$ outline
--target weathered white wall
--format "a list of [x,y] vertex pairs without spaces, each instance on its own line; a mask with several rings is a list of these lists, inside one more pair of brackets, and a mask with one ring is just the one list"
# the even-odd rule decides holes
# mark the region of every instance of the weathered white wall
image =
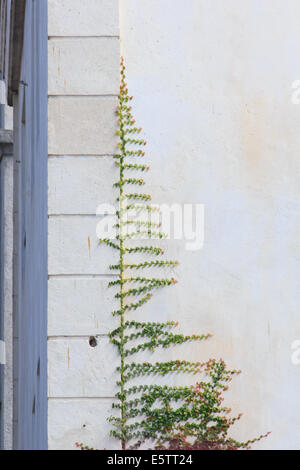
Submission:
[[[299,168],[298,107],[291,103],[292,82],[300,77],[297,53],[299,37],[296,13],[299,7],[296,1],[259,0],[239,1],[201,0],[122,0],[120,17],[122,51],[126,59],[129,87],[135,98],[134,107],[137,120],[144,128],[148,144],[147,153],[152,167],[149,189],[155,196],[154,202],[205,203],[205,244],[203,250],[196,252],[185,251],[185,242],[169,243],[170,253],[181,261],[177,274],[180,284],[158,294],[144,309],[144,319],[177,319],[186,332],[211,332],[215,337],[203,345],[183,349],[188,358],[222,357],[233,367],[241,368],[245,372],[234,380],[227,398],[235,413],[244,412],[244,419],[235,427],[234,436],[242,440],[272,430],[271,436],[255,448],[299,448],[297,432],[300,420],[298,408],[299,370],[291,361],[291,343],[300,337],[298,322],[299,288]],[[113,325],[110,312],[114,308],[110,293],[106,288],[113,251],[99,249],[95,233],[97,204],[113,201],[114,193],[110,186],[117,176],[111,157],[115,150],[115,106],[117,101],[119,52],[118,1],[106,0],[99,1],[49,0],[49,289],[48,320],[49,348],[49,449],[72,448],[77,440],[101,449],[119,447],[108,435],[107,418],[115,390],[114,370],[118,357],[107,341],[107,332]],[[98,336],[97,348],[89,346],[89,336]]]
[[[106,420],[111,413],[112,401],[116,391],[114,370],[118,360],[116,352],[108,343],[107,333],[114,325],[110,312],[114,304],[107,289],[108,267],[112,260],[110,252],[100,248],[96,235],[96,210],[98,205],[104,202],[112,203],[114,199],[112,183],[117,178],[117,171],[112,156],[116,152],[115,113],[119,88],[119,0],[48,0],[49,16],[49,90],[48,108],[49,116],[49,233],[48,372],[48,424],[50,449],[75,449],[75,443],[79,441],[96,448],[118,448],[120,444],[109,437],[109,425]],[[94,348],[89,345],[89,336],[96,336],[98,345]]]
[[185,242],[170,244],[170,253],[175,253],[181,263],[178,273],[180,283],[175,287],[158,295],[144,309],[145,318],[178,319],[185,331],[213,333],[214,337],[204,345],[190,349],[189,356],[195,358],[222,357],[232,366],[243,369],[243,374],[233,380],[228,399],[235,413],[244,412],[243,418],[235,428],[233,435],[242,441],[272,430],[271,436],[254,447],[262,449],[299,449],[300,409],[299,405],[300,369],[291,362],[291,343],[300,337],[299,308],[300,295],[299,236],[299,154],[300,148],[299,127],[300,107],[291,103],[292,82],[300,77],[300,64],[298,54],[300,36],[299,23],[300,6],[298,0],[227,0],[122,0],[120,4],[121,48],[126,60],[129,89],[135,98],[134,109],[136,120],[144,129],[148,143],[147,152],[152,168],[149,187],[157,202],[205,203],[205,243],[202,251],[185,251]]

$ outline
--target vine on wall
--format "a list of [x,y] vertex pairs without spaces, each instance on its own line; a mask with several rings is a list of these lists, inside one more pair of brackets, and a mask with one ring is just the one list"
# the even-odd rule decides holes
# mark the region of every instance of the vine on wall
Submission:
[[[119,169],[119,180],[113,185],[119,189],[116,227],[117,231],[116,241],[105,237],[99,241],[119,252],[119,264],[109,266],[112,271],[118,273],[118,279],[111,281],[108,286],[118,288],[115,296],[119,301],[119,309],[111,313],[119,318],[119,326],[109,334],[110,340],[118,349],[120,358],[117,402],[112,405],[119,410],[119,417],[111,416],[110,420],[113,426],[111,433],[114,437],[121,440],[123,450],[137,448],[147,441],[154,449],[231,449],[248,448],[252,443],[266,437],[262,435],[246,442],[239,442],[228,436],[230,428],[242,416],[230,417],[230,408],[222,404],[223,399],[222,395],[234,375],[239,374],[239,370],[228,370],[224,361],[212,359],[206,362],[192,362],[180,359],[168,361],[150,362],[143,362],[136,359],[142,351],[152,352],[158,349],[170,348],[187,342],[207,340],[210,335],[195,335],[187,336],[173,332],[178,325],[177,321],[159,322],[141,321],[140,314],[138,321],[134,317],[134,313],[151,299],[154,290],[177,284],[173,277],[146,276],[142,272],[155,269],[159,271],[165,268],[175,267],[179,262],[163,259],[163,249],[153,244],[140,244],[141,239],[158,239],[164,237],[159,222],[153,222],[151,218],[142,216],[158,209],[150,204],[151,196],[136,189],[131,191],[130,187],[141,188],[146,184],[141,174],[145,174],[150,168],[143,162],[145,141],[140,136],[142,129],[137,127],[133,118],[125,76],[125,64],[121,58],[121,82],[118,108],[116,112],[118,117],[119,152],[115,157],[115,162]],[[186,374],[197,375],[199,379],[193,386],[175,386],[158,383],[144,384],[146,376],[162,377],[173,374]],[[148,260],[132,261],[132,255],[149,255]],[[135,379],[140,379],[143,384],[136,384]],[[132,213],[141,217],[131,217]]]

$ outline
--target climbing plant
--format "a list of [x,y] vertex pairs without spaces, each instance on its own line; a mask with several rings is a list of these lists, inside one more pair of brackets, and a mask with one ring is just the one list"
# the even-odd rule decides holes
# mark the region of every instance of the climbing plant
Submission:
[[[151,240],[164,238],[159,221],[150,216],[158,209],[150,203],[152,197],[140,190],[146,184],[143,176],[150,168],[143,162],[145,141],[140,135],[143,129],[137,127],[133,118],[130,103],[133,97],[129,96],[125,78],[125,64],[121,58],[121,78],[119,104],[116,112],[118,119],[119,150],[115,157],[115,163],[119,169],[119,180],[113,184],[118,190],[116,220],[115,228],[116,234],[114,240],[105,237],[99,241],[118,251],[118,263],[109,267],[118,276],[108,284],[117,290],[115,296],[119,303],[119,308],[111,313],[119,319],[117,328],[110,332],[109,339],[119,351],[120,363],[117,369],[119,375],[117,401],[112,407],[119,409],[119,415],[109,418],[113,427],[110,433],[122,442],[122,449],[137,448],[147,441],[155,449],[227,449],[248,448],[250,444],[262,438],[263,436],[244,442],[238,442],[228,436],[229,429],[242,416],[230,417],[230,409],[222,404],[223,399],[222,395],[234,375],[239,374],[239,370],[228,370],[223,360],[210,360],[206,362],[196,362],[179,359],[155,362],[146,362],[138,359],[143,350],[151,352],[185,343],[207,340],[210,335],[196,334],[188,336],[174,332],[178,325],[177,321],[158,322],[142,321],[141,316],[135,317],[134,313],[150,300],[155,290],[176,284],[174,277],[153,275],[153,270],[159,271],[175,267],[179,262],[165,259],[163,250]],[[164,385],[160,379],[155,384],[155,377],[171,376],[175,374],[190,374],[198,377],[193,386],[182,386]],[[146,383],[145,377],[153,377],[150,385]],[[137,255],[143,259],[136,260]]]

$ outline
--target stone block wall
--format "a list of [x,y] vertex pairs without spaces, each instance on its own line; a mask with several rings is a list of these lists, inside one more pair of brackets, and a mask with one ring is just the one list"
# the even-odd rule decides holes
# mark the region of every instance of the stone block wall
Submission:
[[[107,418],[111,413],[111,406],[115,391],[115,378],[112,372],[118,360],[116,352],[108,342],[107,333],[113,326],[111,315],[113,303],[106,287],[110,275],[108,267],[112,260],[109,250],[100,249],[96,235],[96,225],[99,218],[96,214],[97,206],[102,203],[113,203],[115,197],[111,184],[118,174],[112,156],[116,152],[115,111],[119,89],[119,0],[48,0],[49,29],[48,54],[49,69],[48,102],[49,124],[49,252],[48,349],[48,390],[49,402],[48,415],[49,449],[74,449],[76,440],[98,448],[118,448],[119,443],[109,438]],[[90,346],[90,336],[96,337],[97,347]]]

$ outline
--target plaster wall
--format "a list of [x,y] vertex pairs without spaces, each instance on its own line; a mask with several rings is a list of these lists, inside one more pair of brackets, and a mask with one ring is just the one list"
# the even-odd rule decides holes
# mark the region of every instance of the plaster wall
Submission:
[[299,48],[299,22],[300,8],[298,0],[248,0],[241,2],[237,0],[121,0],[120,5],[121,51],[126,60],[129,90],[134,96],[133,107],[137,123],[143,127],[147,143],[147,162],[151,163],[150,189],[156,203],[201,203],[205,205],[205,238],[203,250],[187,252],[184,241],[169,242],[169,254],[178,258],[181,264],[177,271],[178,285],[157,295],[144,308],[143,318],[179,320],[183,331],[213,333],[213,338],[200,346],[190,347],[185,353],[191,358],[222,357],[230,366],[242,369],[243,373],[234,379],[226,398],[236,415],[241,411],[244,415],[232,434],[243,441],[268,431],[273,433],[254,447],[258,449],[299,449],[300,410],[299,406],[300,368],[291,361],[293,340],[300,339],[299,313],[300,287],[299,205],[300,151],[299,126],[300,106],[292,103],[292,83],[300,77]]
[[[181,260],[175,274],[180,284],[157,294],[143,309],[143,318],[150,320],[179,320],[182,332],[211,332],[214,337],[205,343],[181,348],[168,354],[195,359],[224,358],[230,367],[241,368],[244,373],[233,380],[227,399],[235,414],[245,413],[232,435],[242,441],[272,430],[271,436],[254,447],[262,449],[299,449],[298,431],[300,422],[298,402],[300,383],[299,368],[291,362],[292,342],[300,337],[299,321],[299,141],[298,124],[300,108],[291,101],[293,83],[300,75],[297,51],[299,41],[298,14],[300,10],[297,0],[248,0],[243,2],[214,0],[109,0],[93,1],[49,0],[49,165],[49,262],[48,345],[49,449],[73,449],[77,440],[97,448],[118,448],[120,444],[108,437],[108,416],[115,391],[113,371],[119,359],[107,341],[107,332],[114,325],[109,312],[115,307],[106,286],[114,251],[99,249],[95,233],[97,204],[115,199],[111,184],[118,177],[111,158],[116,149],[114,109],[117,103],[119,68],[119,21],[122,53],[126,59],[129,90],[134,96],[134,111],[137,122],[143,127],[148,144],[146,160],[151,164],[148,187],[156,203],[205,204],[205,239],[202,251],[187,251],[185,240],[165,241],[170,257]],[[96,336],[98,344],[94,349],[89,346],[89,336]]]

